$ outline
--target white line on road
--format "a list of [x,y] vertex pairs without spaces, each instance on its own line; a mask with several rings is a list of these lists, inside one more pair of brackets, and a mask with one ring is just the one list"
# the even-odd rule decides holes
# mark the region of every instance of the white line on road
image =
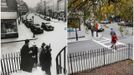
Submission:
[[[109,49],[111,49],[111,44],[110,45],[107,45],[107,43],[111,43],[110,39],[106,38],[106,37],[102,37],[103,39],[105,39],[105,40],[95,40],[94,38],[93,41]],[[126,45],[123,43],[117,41],[117,44],[116,45]],[[106,41],[105,41],[106,40]]]

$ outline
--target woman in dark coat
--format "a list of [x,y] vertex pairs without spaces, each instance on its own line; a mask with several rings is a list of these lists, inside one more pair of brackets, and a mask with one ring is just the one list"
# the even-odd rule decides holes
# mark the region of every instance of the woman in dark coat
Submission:
[[34,45],[29,49],[32,50],[32,54],[33,62],[35,65],[36,67],[38,62],[38,61],[37,57],[38,58],[37,56],[38,52],[38,48],[35,44],[34,42]]
[[46,48],[43,48],[43,45],[42,48],[40,56],[40,64],[42,68],[42,70],[46,72],[46,74],[51,75],[50,69],[51,65],[51,50],[50,46],[46,46]]
[[29,44],[29,40],[25,40],[25,44],[23,46],[21,50],[21,58],[20,69],[24,71],[31,72],[32,72],[33,64],[32,53],[31,55],[32,51],[30,51],[30,49],[28,45]]

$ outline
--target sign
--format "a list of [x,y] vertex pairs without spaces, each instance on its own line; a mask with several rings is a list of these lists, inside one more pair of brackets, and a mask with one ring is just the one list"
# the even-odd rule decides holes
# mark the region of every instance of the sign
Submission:
[[1,19],[17,19],[17,12],[1,12]]

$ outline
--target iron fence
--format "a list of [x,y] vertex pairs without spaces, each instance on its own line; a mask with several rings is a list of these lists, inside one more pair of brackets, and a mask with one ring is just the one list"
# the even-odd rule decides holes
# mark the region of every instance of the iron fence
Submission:
[[20,71],[20,60],[21,60],[20,56],[20,52],[15,52],[17,53],[11,53],[3,55],[2,54],[1,64],[1,68],[2,72],[1,70],[1,75],[9,75],[10,73],[17,72],[19,69]]
[[68,54],[68,74],[73,75],[75,73],[82,72],[82,71],[95,69],[95,68],[104,66],[110,64],[124,60],[128,59],[132,59],[133,56],[132,51],[133,53],[133,48],[131,47],[134,47],[130,44],[126,45],[121,45],[117,46],[117,50],[105,48],[94,50],[85,51],[81,52],[73,53]]
[[[1,70],[1,75],[10,75],[12,73],[16,72],[20,70],[20,65],[21,59],[20,52],[17,52],[13,53],[3,54],[1,58],[1,68],[2,72]],[[57,54],[56,59],[56,64],[57,74],[64,74],[62,73],[66,74],[67,69],[66,68],[66,59],[67,55],[66,51],[66,47],[65,47]]]
[[67,72],[66,73],[67,69],[66,64],[67,66],[66,61],[67,55],[66,50],[66,46],[57,54],[56,59],[56,64],[57,74],[66,74]]

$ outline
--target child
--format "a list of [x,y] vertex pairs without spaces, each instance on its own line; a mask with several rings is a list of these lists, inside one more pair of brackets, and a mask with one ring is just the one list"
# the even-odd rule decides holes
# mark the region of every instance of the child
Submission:
[[112,44],[111,48],[115,48],[116,51],[116,43],[118,39],[117,38],[116,33],[113,33],[111,42]]

